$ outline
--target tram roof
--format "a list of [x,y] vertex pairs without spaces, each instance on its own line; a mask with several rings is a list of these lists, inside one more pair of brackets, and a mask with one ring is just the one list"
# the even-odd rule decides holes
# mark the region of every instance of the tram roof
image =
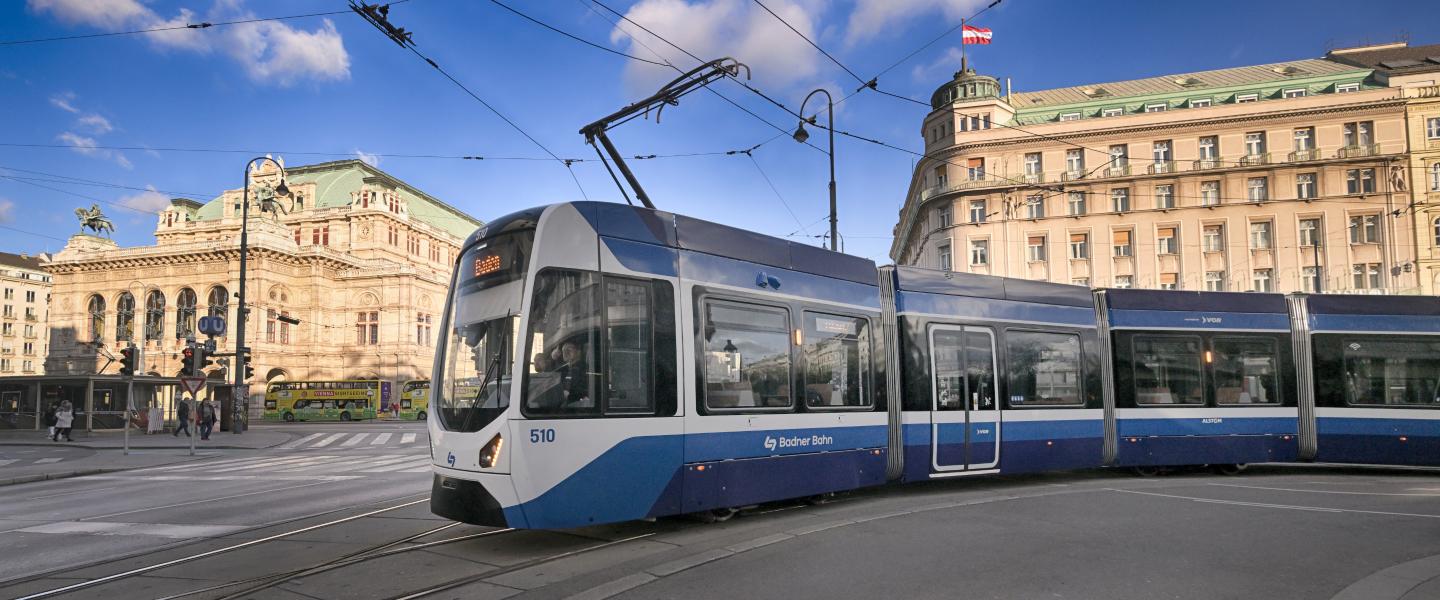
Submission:
[[1428,296],[1391,296],[1328,294],[1309,295],[1306,300],[1308,310],[1312,314],[1359,315],[1403,315],[1440,316],[1440,297]]
[[1007,278],[995,276],[947,271],[925,267],[897,266],[895,270],[898,291],[923,292],[959,296],[1091,308],[1094,301],[1090,289],[1086,287],[1059,283]]
[[1106,289],[1105,293],[1109,309],[1115,310],[1152,310],[1186,312],[1194,311],[1203,312],[1264,313],[1288,314],[1288,306],[1284,295],[1246,292],[1221,292],[1131,289]]

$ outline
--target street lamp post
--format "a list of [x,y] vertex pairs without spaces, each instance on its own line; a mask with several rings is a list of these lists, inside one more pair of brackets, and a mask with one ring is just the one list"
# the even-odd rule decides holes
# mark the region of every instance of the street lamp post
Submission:
[[280,196],[289,196],[289,191],[285,184],[283,165],[268,156],[251,158],[246,164],[242,181],[242,222],[240,240],[239,286],[237,303],[234,384],[232,392],[231,431],[234,434],[244,433],[244,422],[241,411],[245,409],[240,398],[244,383],[248,352],[245,342],[247,308],[246,303],[247,260],[248,250],[248,201],[249,179],[252,165],[258,161],[271,161],[280,171],[280,184],[273,192]]
[[[799,114],[803,117],[792,137],[799,143],[803,143],[810,137],[803,124],[808,120],[803,118],[805,106],[809,99],[818,93],[823,93],[827,99],[827,127],[829,142],[829,149],[828,153],[830,174],[829,185],[829,207],[830,241],[831,250],[836,251],[838,246],[837,215],[835,169],[833,105],[833,98],[827,90],[821,88],[811,92],[802,103]],[[811,117],[808,121],[815,125],[815,118]]]

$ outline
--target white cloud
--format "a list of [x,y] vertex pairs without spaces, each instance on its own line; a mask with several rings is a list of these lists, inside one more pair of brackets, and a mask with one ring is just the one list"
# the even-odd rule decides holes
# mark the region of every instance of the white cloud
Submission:
[[959,70],[962,56],[961,50],[957,47],[949,47],[944,54],[931,63],[913,67],[911,72],[912,78],[918,82],[930,82],[939,85],[941,77],[950,75]]
[[374,154],[367,153],[361,150],[357,149],[353,152],[359,160],[373,167],[379,167],[380,161],[380,157]]
[[[626,17],[705,60],[729,56],[749,65],[760,87],[786,87],[812,80],[818,74],[821,56],[802,39],[765,11],[745,0],[642,0],[627,11]],[[622,21],[610,35],[611,43],[629,42],[629,53],[648,58],[653,57],[646,45],[682,68],[693,66],[694,60],[634,26]],[[675,76],[674,70],[631,61],[626,67],[625,80],[632,93],[651,92]],[[794,0],[776,0],[766,4],[808,38],[817,39],[815,21],[812,17],[818,5],[807,1],[803,7]]]
[[7,199],[0,198],[0,223],[9,223],[14,221],[14,210],[15,206],[13,202]]
[[[349,79],[350,60],[340,35],[330,19],[324,19],[322,25],[310,32],[276,21],[243,24],[227,28],[224,33],[214,30],[179,29],[145,34],[152,44],[163,50],[183,50],[204,53],[219,49],[239,63],[253,81],[285,87],[307,80],[334,81]],[[175,16],[167,19],[136,0],[27,0],[31,12],[52,15],[62,23],[112,30],[124,28],[147,29],[182,26],[204,20],[234,20],[256,18],[253,14],[243,8],[241,0],[217,0],[203,20],[188,8],[180,8]]]
[[90,132],[97,135],[107,133],[114,129],[109,120],[104,117],[97,114],[85,114],[77,120],[77,126]]
[[73,106],[73,102],[76,96],[73,92],[62,92],[56,94],[50,98],[50,103],[58,108],[71,113],[80,113],[79,109]]
[[58,139],[71,145],[74,151],[83,155],[108,159],[112,160],[125,169],[130,169],[134,166],[122,153],[98,147],[98,141],[93,138],[83,136],[70,132],[65,132],[57,136]]
[[872,39],[887,31],[901,31],[896,26],[905,21],[934,12],[942,12],[946,22],[953,24],[977,11],[985,5],[988,0],[856,0],[854,10],[850,16],[846,37],[847,47]]
[[122,197],[116,200],[120,204],[139,211],[157,213],[169,206],[171,199],[166,195],[159,192],[151,185],[146,185],[147,190]]

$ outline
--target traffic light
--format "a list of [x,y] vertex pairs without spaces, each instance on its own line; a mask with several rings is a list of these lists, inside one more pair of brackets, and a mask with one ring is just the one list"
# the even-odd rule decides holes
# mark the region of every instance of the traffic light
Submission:
[[207,369],[214,364],[211,354],[216,350],[215,345],[215,341],[212,339],[207,341],[202,345],[196,345],[196,357],[194,361],[196,376],[204,376]]
[[138,361],[138,350],[132,345],[121,349],[120,370],[120,375],[125,376],[134,376]]
[[243,380],[249,380],[253,378],[254,372],[251,362],[251,355],[248,347],[243,349],[237,349],[237,358],[236,356],[237,366],[243,375]]
[[195,376],[195,361],[196,351],[194,346],[188,346],[182,350],[182,357],[181,376],[190,377]]

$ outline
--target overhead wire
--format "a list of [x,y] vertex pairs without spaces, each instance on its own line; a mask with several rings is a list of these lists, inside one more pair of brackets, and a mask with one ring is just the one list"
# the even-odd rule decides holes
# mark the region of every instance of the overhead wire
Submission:
[[803,39],[833,63],[838,66],[863,85],[867,82],[812,40],[793,26],[785,19],[768,7],[760,0],[752,0],[768,13],[798,36]]
[[[0,41],[0,46],[7,46],[108,37],[156,33],[189,29],[194,30],[199,30],[222,26],[227,26],[272,21],[280,21],[351,13],[351,10],[342,10],[273,17],[254,18],[214,22],[199,22],[180,25],[133,30],[30,39],[10,40]],[[400,4],[411,0],[395,0],[385,5]]]
[[603,51],[640,62],[663,67],[668,66],[664,63],[645,59],[591,42],[580,37],[543,22],[520,11],[498,0],[489,0],[494,4],[529,21],[566,37]]

